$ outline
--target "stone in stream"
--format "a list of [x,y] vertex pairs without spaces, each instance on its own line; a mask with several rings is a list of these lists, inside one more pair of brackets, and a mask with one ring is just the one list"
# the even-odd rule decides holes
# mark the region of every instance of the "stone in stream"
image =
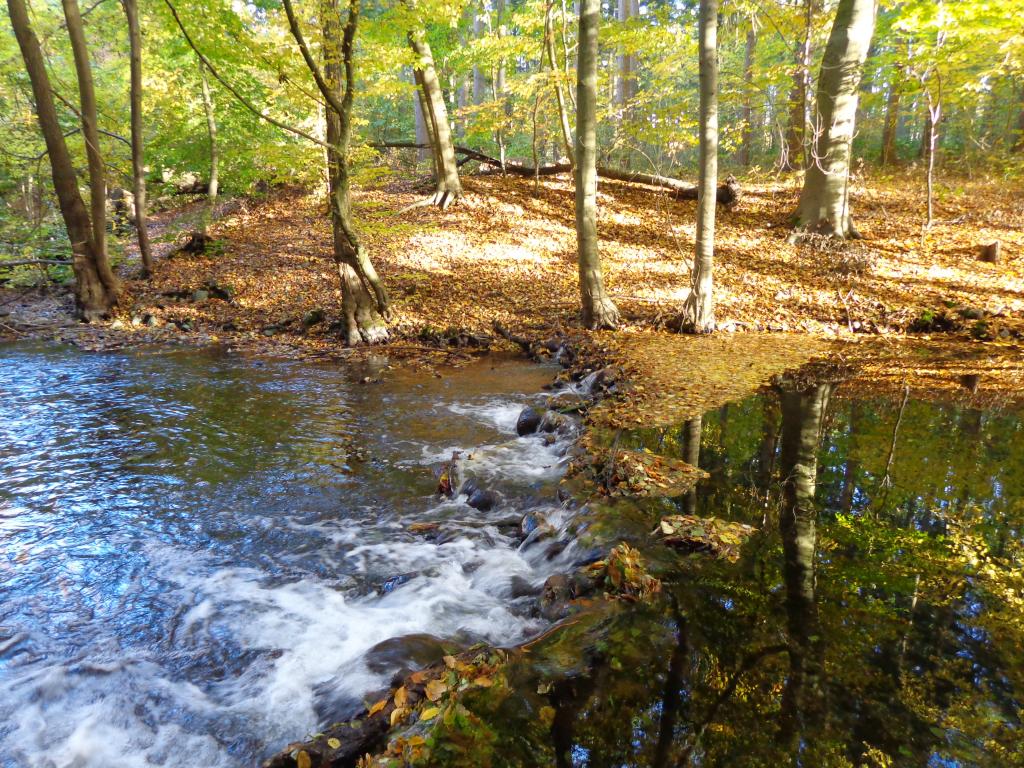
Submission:
[[517,420],[516,427],[516,431],[519,436],[524,436],[536,432],[540,426],[543,416],[539,411],[532,407],[528,406],[522,410]]
[[498,497],[494,492],[478,488],[472,491],[467,500],[467,504],[477,510],[485,512],[492,510],[497,505]]
[[419,573],[415,572],[404,573],[389,578],[379,587],[379,591],[383,594],[387,594],[392,592],[399,587],[407,583]]
[[575,432],[576,426],[574,421],[569,417],[555,411],[548,411],[544,413],[538,428],[538,431],[549,434],[570,435]]
[[525,597],[532,597],[540,594],[541,588],[536,586],[524,577],[517,575],[513,575],[510,581],[510,594],[513,599]]
[[522,519],[520,525],[521,534],[525,537],[527,537],[540,527],[547,524],[545,517],[538,513],[527,513]]

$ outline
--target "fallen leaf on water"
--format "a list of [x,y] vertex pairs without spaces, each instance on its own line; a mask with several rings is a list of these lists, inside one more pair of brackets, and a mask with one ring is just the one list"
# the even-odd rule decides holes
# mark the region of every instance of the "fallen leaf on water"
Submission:
[[384,709],[387,704],[388,700],[386,698],[379,701],[370,708],[368,714],[371,716],[379,712]]

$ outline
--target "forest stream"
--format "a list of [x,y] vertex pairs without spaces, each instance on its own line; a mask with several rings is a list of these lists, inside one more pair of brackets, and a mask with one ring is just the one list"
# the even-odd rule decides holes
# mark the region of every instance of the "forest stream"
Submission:
[[[567,765],[996,765],[1019,740],[1022,657],[1018,554],[1024,483],[1024,422],[1015,407],[883,395],[843,383],[764,391],[675,428],[624,432],[621,445],[696,461],[709,475],[695,490],[675,500],[617,501],[589,514],[588,533],[569,538],[571,506],[557,502],[571,437],[516,436],[516,421],[523,406],[541,403],[554,369],[495,356],[438,375],[387,366],[385,360],[347,367],[195,351],[90,354],[44,345],[3,346],[0,389],[0,766],[50,768],[151,765],[254,766],[286,744],[359,712],[397,675],[479,642],[508,648],[529,640],[536,644],[510,661],[502,705],[478,710],[477,764]],[[593,559],[589,548],[599,538],[636,542],[664,585],[655,601],[595,601],[554,636],[537,597],[548,578]],[[747,524],[756,529],[727,559],[650,544],[659,516],[683,514]],[[460,450],[467,476],[498,496],[488,512],[438,495],[435,469]],[[776,512],[786,471],[809,479],[813,507],[788,520]],[[522,535],[531,515],[551,525],[551,539]]]

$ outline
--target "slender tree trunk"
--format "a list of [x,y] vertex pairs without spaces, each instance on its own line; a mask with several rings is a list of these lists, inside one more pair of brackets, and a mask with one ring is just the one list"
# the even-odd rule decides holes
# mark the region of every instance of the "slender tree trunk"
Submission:
[[[478,64],[474,64],[473,71],[472,97],[474,105],[479,105],[486,101],[487,95],[487,83],[484,71]],[[489,14],[486,0],[482,0],[481,7],[476,8],[473,23],[473,29],[474,37],[478,40],[484,38],[489,30]]]
[[417,97],[424,120],[424,125],[435,180],[439,178],[441,165],[438,143],[433,128],[434,123],[430,118],[430,109],[426,98],[422,80],[422,72],[414,69],[414,79],[417,85]]
[[[636,93],[636,55],[623,53],[618,56],[617,66],[618,76],[616,81],[615,104],[620,107],[625,107]],[[627,22],[634,16],[638,14],[638,5],[637,0],[618,0],[617,15],[618,21],[623,24]]]
[[324,60],[324,80],[336,103],[340,103],[340,111],[329,105],[326,111],[326,127],[327,143],[332,147],[328,152],[328,164],[334,256],[338,269],[342,292],[343,330],[348,345],[378,343],[387,340],[388,334],[383,317],[388,311],[388,297],[371,262],[355,232],[352,220],[348,162],[355,77],[354,42],[358,20],[359,0],[350,0],[348,17],[343,32],[339,32],[340,16],[337,0],[323,0],[321,12]]
[[130,62],[130,82],[131,140],[134,202],[135,208],[135,222],[144,277],[148,277],[152,274],[153,263],[147,225],[142,99],[142,71],[141,58],[142,42],[138,15],[137,0],[121,0],[126,18],[129,32]]
[[86,147],[90,193],[90,214],[93,237],[93,247],[97,255],[95,261],[97,272],[107,291],[117,295],[120,290],[120,283],[114,273],[107,257],[106,234],[106,182],[105,167],[100,146],[96,99],[93,84],[91,65],[81,15],[76,0],[62,0],[65,18],[74,58],[79,90],[82,133]]
[[[428,127],[423,104],[423,97],[421,88],[418,80],[414,75],[413,80],[415,87],[413,93],[415,126],[416,144],[433,146],[433,140],[428,131]],[[417,154],[418,160],[422,161],[430,157],[432,158],[431,150],[427,149],[418,149]]]
[[881,153],[879,163],[884,166],[896,164],[897,158],[896,142],[902,83],[902,71],[898,74],[894,73],[887,98],[886,111],[883,129]]
[[436,187],[434,203],[443,210],[460,198],[463,193],[458,171],[447,112],[442,91],[438,80],[430,47],[422,31],[416,32],[409,31],[408,41],[418,60],[416,65],[425,99],[426,115],[430,123],[436,146],[435,155],[438,164],[436,176]]
[[106,253],[96,250],[93,240],[89,214],[80,194],[75,172],[54,105],[51,86],[38,38],[32,28],[24,0],[8,0],[9,17],[31,82],[37,118],[46,144],[55,192],[72,247],[72,268],[76,279],[75,288],[76,305],[80,316],[87,321],[97,320],[108,314],[117,301],[119,291],[109,288],[101,278],[96,262],[106,259]]
[[859,236],[853,225],[850,211],[848,190],[851,148],[855,125],[860,77],[872,37],[877,7],[876,0],[840,0],[832,29],[822,62],[816,100],[815,139],[811,162],[806,172],[803,189],[794,224],[801,229],[842,238]]
[[602,278],[597,231],[597,175],[596,164],[597,152],[596,129],[598,47],[598,33],[600,21],[600,0],[580,0],[577,88],[576,167],[574,172],[576,223],[578,247],[578,259],[583,325],[591,329],[614,329],[619,321],[618,310],[605,292]]
[[938,138],[938,127],[941,117],[942,104],[940,100],[934,97],[929,89],[927,95],[928,108],[927,137],[928,148],[927,153],[926,192],[927,197],[926,204],[926,218],[925,229],[931,228],[934,220],[934,172],[937,142]]
[[804,0],[804,33],[803,38],[795,50],[795,59],[792,77],[792,85],[789,96],[789,120],[780,165],[783,170],[796,170],[806,167],[808,138],[806,134],[809,111],[810,70],[812,53],[812,21],[814,8],[811,0]]
[[211,207],[216,201],[219,191],[219,150],[217,140],[217,128],[214,104],[205,65],[200,61],[199,66],[201,81],[202,100],[207,124],[210,147],[210,168],[209,173],[208,196]]
[[691,291],[685,304],[679,325],[681,331],[691,333],[713,333],[715,326],[713,287],[713,266],[717,188],[718,116],[718,83],[717,30],[718,0],[700,0],[700,49],[699,70],[700,92],[700,120],[698,202],[695,259],[691,282]]
[[553,0],[547,0],[545,10],[544,43],[552,74],[557,105],[559,114],[561,131],[565,153],[570,165],[575,166],[575,153],[571,128],[558,68],[556,64],[554,48],[554,37],[552,23]]
[[750,20],[751,25],[746,34],[744,57],[744,98],[742,112],[743,127],[739,159],[740,164],[746,167],[750,166],[752,158],[753,132],[753,104],[754,57],[756,49],[757,37],[752,16]]

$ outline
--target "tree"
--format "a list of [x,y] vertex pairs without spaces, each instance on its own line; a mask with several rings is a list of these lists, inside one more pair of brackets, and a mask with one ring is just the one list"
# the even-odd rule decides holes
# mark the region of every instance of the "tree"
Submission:
[[217,140],[217,125],[215,111],[206,67],[200,59],[198,65],[199,69],[202,101],[207,127],[209,142],[209,175],[207,191],[207,207],[203,217],[201,234],[206,237],[209,224],[212,220],[219,190],[219,150]]
[[99,147],[95,97],[92,86],[91,71],[81,17],[75,0],[63,0],[64,12],[79,80],[81,129],[87,144],[91,201],[91,216],[80,195],[75,171],[54,105],[52,88],[39,41],[32,27],[24,0],[8,0],[9,16],[30,80],[34,97],[36,115],[44,138],[51,167],[54,188],[72,247],[72,268],[76,279],[75,290],[76,306],[83,320],[91,322],[106,316],[117,302],[121,286],[110,266],[106,253],[105,178]]
[[408,42],[417,58],[415,65],[417,79],[424,96],[425,117],[429,121],[435,167],[435,188],[434,203],[444,210],[463,195],[444,97],[437,75],[431,49],[423,29],[408,32]]
[[600,19],[600,0],[580,0],[577,87],[576,164],[574,171],[576,223],[579,277],[582,307],[582,321],[585,327],[592,329],[614,329],[619,323],[618,310],[605,292],[598,248],[597,225],[597,139],[596,135],[598,43],[598,34]]
[[877,7],[876,0],[840,0],[821,66],[815,106],[813,147],[795,219],[796,227],[807,231],[843,238],[860,236],[852,224],[848,194],[851,147],[854,133],[860,80],[863,66],[872,38]]
[[803,0],[803,38],[794,48],[795,59],[792,74],[792,85],[789,96],[789,122],[783,147],[784,151],[780,164],[783,170],[799,169],[806,166],[808,103],[810,87],[810,73],[812,49],[812,22],[814,11],[812,0]]
[[699,73],[700,107],[699,171],[697,224],[694,265],[691,276],[691,289],[679,321],[680,331],[691,333],[712,333],[715,326],[713,291],[713,266],[716,204],[717,200],[718,108],[717,0],[701,0],[699,25],[700,47]]
[[135,223],[144,276],[148,277],[152,273],[153,263],[147,225],[142,102],[142,66],[141,62],[142,42],[138,13],[137,0],[122,0],[122,5],[126,18],[129,34],[130,66],[130,112],[133,191],[135,212]]
[[290,29],[309,71],[326,102],[327,140],[334,259],[338,267],[342,290],[342,307],[345,321],[344,334],[348,345],[385,341],[388,335],[384,323],[390,312],[388,295],[354,229],[351,213],[348,158],[351,140],[355,77],[354,45],[360,10],[360,0],[350,0],[344,29],[339,33],[340,13],[336,0],[324,0],[321,16],[325,65],[323,73],[313,57],[302,33],[291,0],[282,0]]

